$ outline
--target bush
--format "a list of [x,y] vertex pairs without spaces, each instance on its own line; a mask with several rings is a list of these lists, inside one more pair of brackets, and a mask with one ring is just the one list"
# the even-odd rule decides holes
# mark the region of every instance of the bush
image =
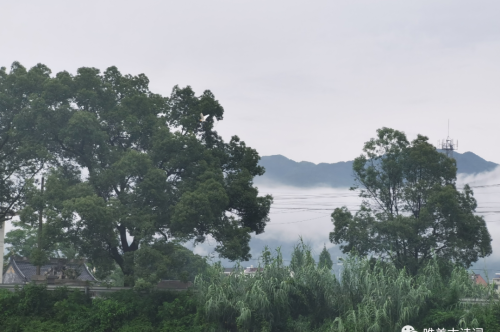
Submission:
[[24,289],[13,292],[0,289],[0,324],[3,332],[48,331],[52,332],[67,331],[91,331],[105,332],[118,331],[205,331],[197,326],[198,322],[197,307],[192,294],[187,292],[158,292],[140,293],[133,291],[121,291],[93,300],[82,292],[61,288],[54,291],[48,291],[44,286],[26,285]]

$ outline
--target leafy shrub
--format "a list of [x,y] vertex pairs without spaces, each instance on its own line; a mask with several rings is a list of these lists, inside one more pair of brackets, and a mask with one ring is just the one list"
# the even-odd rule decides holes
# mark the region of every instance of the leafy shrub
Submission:
[[[398,270],[393,264],[360,257],[352,255],[346,259],[340,281],[328,269],[318,267],[313,260],[309,247],[301,243],[294,250],[291,266],[284,266],[279,249],[273,257],[268,251],[261,255],[266,258],[264,269],[253,276],[244,275],[241,269],[229,276],[224,276],[220,265],[213,266],[195,280],[200,304],[203,308],[200,312],[208,322],[213,323],[213,331],[349,331],[400,331],[403,325],[419,326],[424,323],[433,326],[445,323],[454,326],[477,325],[480,319],[468,308],[459,306],[460,297],[488,298],[488,289],[474,284],[465,269],[447,265],[445,270],[438,259],[431,260],[415,277],[402,270]],[[483,319],[495,320],[491,314]]]

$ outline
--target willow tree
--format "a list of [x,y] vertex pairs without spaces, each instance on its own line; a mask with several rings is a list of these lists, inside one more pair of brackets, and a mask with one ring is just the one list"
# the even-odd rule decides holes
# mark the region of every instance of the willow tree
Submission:
[[134,268],[141,267],[141,275],[148,275],[144,270],[150,266],[152,278],[160,278],[154,267],[160,255],[171,250],[171,245],[191,240],[200,244],[210,236],[217,242],[215,249],[223,258],[249,260],[249,241],[251,232],[262,233],[265,229],[272,200],[270,196],[260,197],[252,179],[264,173],[264,169],[258,165],[259,155],[236,136],[226,143],[213,129],[215,120],[222,120],[224,110],[209,90],[197,97],[190,87],[182,88],[175,86],[169,98],[150,92],[148,78],[142,74],[137,76],[123,75],[113,66],[102,73],[94,68],[80,68],[75,75],[61,71],[46,84],[43,99],[57,100],[44,109],[34,110],[29,119],[34,130],[41,131],[50,142],[48,146],[57,157],[58,163],[47,177],[44,210],[53,241],[68,241],[78,248],[80,254],[89,258],[99,271],[108,271],[116,261],[126,276],[126,284],[134,283]]
[[467,184],[461,192],[456,185],[456,161],[439,152],[428,142],[428,138],[420,135],[410,143],[403,132],[387,128],[377,130],[377,137],[364,144],[362,155],[354,160],[353,167],[354,175],[358,185],[355,189],[359,189],[363,202],[358,212],[353,215],[346,207],[336,208],[332,215],[334,231],[330,233],[330,241],[341,245],[343,252],[355,251],[362,255],[373,254],[392,261],[400,268],[405,268],[414,274],[434,255],[444,260],[460,264],[468,268],[473,262],[492,253],[491,238],[483,218],[474,214],[477,204],[471,189]]

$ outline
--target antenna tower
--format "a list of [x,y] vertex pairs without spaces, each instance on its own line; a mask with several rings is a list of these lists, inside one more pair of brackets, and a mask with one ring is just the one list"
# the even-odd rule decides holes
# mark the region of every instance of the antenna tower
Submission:
[[448,135],[446,139],[438,141],[438,145],[437,147],[445,152],[448,157],[453,158],[453,151],[458,149],[458,141],[459,140],[455,141],[449,137],[449,119],[448,121]]

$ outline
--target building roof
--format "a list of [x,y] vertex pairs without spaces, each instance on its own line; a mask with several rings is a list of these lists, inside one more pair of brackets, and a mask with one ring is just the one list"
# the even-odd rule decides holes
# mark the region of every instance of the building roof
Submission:
[[261,268],[255,267],[254,268],[252,264],[251,266],[246,268],[244,271],[245,274],[255,274],[255,273],[264,271],[264,268],[260,267]]
[[[98,280],[94,277],[85,264],[84,260],[66,260],[52,259],[46,264],[41,267],[41,275],[44,275],[57,268],[63,266],[66,268],[72,269],[78,271],[80,274],[75,279],[85,281],[96,281]],[[11,256],[9,263],[14,269],[19,276],[26,282],[31,282],[32,276],[36,275],[36,266],[29,262],[28,258],[16,256]]]
[[474,274],[474,280],[476,284],[480,285],[487,286],[487,282],[482,277],[480,274]]
[[246,268],[240,267],[239,269],[237,268],[224,268],[224,269],[223,273],[226,275],[232,274],[238,272],[243,272],[244,275],[253,274],[252,275],[259,271],[261,272],[265,269],[263,268],[252,267],[254,266],[252,264],[251,266]]

